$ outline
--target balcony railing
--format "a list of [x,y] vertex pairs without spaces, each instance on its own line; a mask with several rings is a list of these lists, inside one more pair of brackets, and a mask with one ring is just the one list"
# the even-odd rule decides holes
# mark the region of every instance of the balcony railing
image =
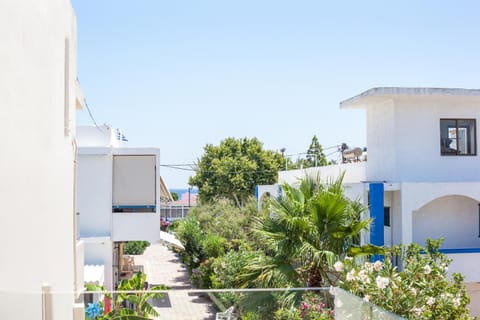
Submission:
[[162,218],[167,220],[168,221],[175,221],[186,217],[191,207],[192,206],[174,205],[162,205],[160,208],[160,214]]
[[[76,300],[74,293],[55,292],[52,287],[46,286],[36,293],[22,293],[0,292],[0,319],[17,319],[22,320],[39,319],[46,320],[61,319],[70,320],[99,319],[107,312],[124,308],[132,310],[148,310],[141,307],[141,303],[134,304],[144,298],[153,308],[152,315],[144,314],[147,319],[207,319],[230,320],[247,318],[252,319],[273,319],[273,313],[280,307],[279,300],[291,301],[291,310],[304,317],[317,318],[321,313],[327,319],[349,319],[392,320],[403,319],[344,291],[337,288],[333,290],[320,288],[262,289],[180,290],[171,290],[153,291],[149,290],[133,291],[120,291],[108,293],[102,291],[92,292],[85,292]],[[150,293],[161,294],[153,298],[146,299]],[[114,303],[122,300],[122,303]]]

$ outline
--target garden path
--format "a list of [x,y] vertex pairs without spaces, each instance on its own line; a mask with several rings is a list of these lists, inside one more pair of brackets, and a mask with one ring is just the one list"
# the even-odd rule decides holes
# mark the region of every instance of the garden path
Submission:
[[190,282],[188,273],[185,265],[181,263],[179,255],[173,252],[162,244],[151,244],[145,251],[143,255],[134,256],[136,265],[143,265],[150,286],[162,284],[169,286],[171,290],[165,298],[154,302],[155,307],[161,316],[156,319],[167,320],[204,320],[215,319],[215,315],[216,311],[209,299],[198,294],[189,293],[187,289],[194,289]]

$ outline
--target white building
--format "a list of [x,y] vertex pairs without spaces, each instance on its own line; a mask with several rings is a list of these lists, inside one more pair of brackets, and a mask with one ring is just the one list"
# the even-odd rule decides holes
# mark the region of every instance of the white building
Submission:
[[279,172],[279,183],[294,183],[306,173],[317,174],[324,178],[334,178],[344,171],[348,195],[353,198],[360,197],[365,205],[370,204],[369,215],[375,219],[370,233],[365,241],[379,245],[406,244],[414,242],[424,245],[426,238],[444,238],[443,251],[453,259],[449,272],[460,272],[465,275],[467,284],[480,281],[480,219],[480,179],[477,124],[480,118],[480,90],[427,88],[375,88],[340,103],[341,109],[365,109],[367,117],[367,133],[368,161],[284,172]]
[[[77,84],[77,54],[76,19],[69,0],[7,0],[0,3],[0,115],[2,122],[0,129],[0,189],[1,212],[0,253],[0,319],[42,319],[42,312],[46,312],[55,319],[73,319],[75,310],[83,317],[82,305],[75,305],[76,293],[83,288],[82,265],[76,263],[83,260],[81,243],[76,242],[75,197],[75,110],[83,101]],[[53,299],[46,301],[50,310],[42,310],[42,285],[48,283],[55,294]]]
[[[80,236],[85,245],[86,281],[101,282],[109,290],[115,289],[121,276],[123,263],[122,256],[122,242],[139,240],[153,242],[160,240],[160,200],[161,188],[159,171],[160,165],[159,161],[160,153],[159,148],[138,148],[122,146],[121,142],[117,138],[117,133],[109,126],[104,125],[98,127],[92,126],[78,127],[78,200],[79,230]],[[93,270],[101,279],[90,279],[89,270]],[[98,266],[103,266],[104,274],[98,274]]]

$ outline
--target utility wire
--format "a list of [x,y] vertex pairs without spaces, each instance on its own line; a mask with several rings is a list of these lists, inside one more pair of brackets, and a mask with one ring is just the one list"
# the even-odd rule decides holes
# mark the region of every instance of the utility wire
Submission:
[[[89,107],[85,97],[84,98],[84,103],[87,109],[89,115],[92,121],[97,128],[99,128],[99,127],[92,113],[90,108]],[[77,76],[76,80],[80,86],[80,82]]]
[[[278,170],[273,169],[271,170],[260,170],[256,171],[252,170],[243,170],[233,171],[221,172],[224,173],[232,174],[243,173],[257,173],[274,172],[278,172]],[[162,167],[179,170],[190,171],[195,172],[200,171],[200,170],[191,168],[190,169],[179,167],[174,166],[170,165],[159,165]],[[205,173],[218,173],[218,171],[215,171],[201,170],[204,174]]]
[[96,127],[98,128],[98,126],[89,107],[85,98],[84,97],[84,102],[90,117]]

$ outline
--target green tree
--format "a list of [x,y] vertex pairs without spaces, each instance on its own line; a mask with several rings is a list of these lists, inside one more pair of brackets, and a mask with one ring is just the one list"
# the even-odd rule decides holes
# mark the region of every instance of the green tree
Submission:
[[197,163],[197,167],[195,176],[191,177],[189,184],[199,187],[199,197],[201,202],[208,202],[220,198],[226,198],[235,201],[236,205],[240,207],[244,204],[248,197],[254,194],[255,186],[263,184],[272,184],[276,182],[277,174],[284,164],[284,160],[280,153],[263,149],[262,143],[256,138],[251,139],[247,138],[238,139],[232,138],[228,138],[220,142],[219,146],[209,144],[204,147],[204,153]]
[[179,196],[177,192],[171,192],[172,199],[175,201],[177,201],[179,198]]
[[316,135],[314,135],[308,150],[307,151],[306,159],[304,163],[305,168],[317,166],[324,166],[328,164],[328,162],[324,153],[323,154],[323,149],[321,144],[320,144]]
[[253,229],[265,246],[263,255],[258,255],[255,259],[251,260],[240,276],[240,281],[244,287],[313,287],[329,285],[332,281],[330,271],[334,261],[339,257],[343,257],[350,252],[352,247],[357,247],[356,254],[364,253],[365,249],[358,246],[361,231],[366,229],[370,225],[370,220],[360,220],[364,207],[357,201],[351,201],[345,196],[342,184],[343,176],[338,179],[325,184],[320,182],[319,178],[306,177],[302,180],[299,189],[284,183],[282,187],[283,194],[280,198],[272,200],[271,205],[273,214],[258,219]]

